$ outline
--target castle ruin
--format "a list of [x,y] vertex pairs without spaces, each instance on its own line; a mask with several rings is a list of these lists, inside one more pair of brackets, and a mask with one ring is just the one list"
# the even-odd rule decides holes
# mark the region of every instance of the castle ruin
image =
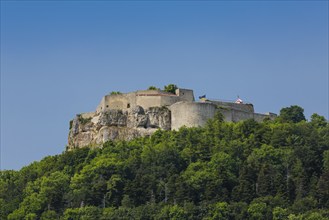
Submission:
[[198,101],[195,101],[193,90],[177,88],[175,94],[159,90],[144,90],[122,94],[110,94],[103,97],[95,112],[85,113],[79,114],[70,124],[68,149],[90,145],[99,145],[109,140],[122,139],[128,140],[140,136],[150,135],[158,129],[171,130],[178,130],[181,126],[192,127],[204,126],[209,119],[213,118],[217,111],[221,112],[225,121],[232,122],[236,122],[248,119],[253,119],[259,122],[266,118],[273,119],[277,116],[273,113],[261,114],[255,113],[253,105],[249,103],[244,103],[239,99],[235,102],[229,102],[210,100],[202,98]]

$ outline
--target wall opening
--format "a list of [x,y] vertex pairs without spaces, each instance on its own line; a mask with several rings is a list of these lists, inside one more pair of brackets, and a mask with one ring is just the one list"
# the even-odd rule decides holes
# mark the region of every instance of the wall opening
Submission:
[[130,103],[128,103],[127,106],[127,108],[130,108]]

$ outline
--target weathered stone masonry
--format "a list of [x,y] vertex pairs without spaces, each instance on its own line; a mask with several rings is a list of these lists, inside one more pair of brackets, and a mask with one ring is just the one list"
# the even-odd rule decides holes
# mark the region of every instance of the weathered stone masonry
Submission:
[[194,100],[193,90],[185,89],[177,89],[175,94],[168,93],[160,90],[146,90],[123,94],[106,95],[102,99],[95,112],[85,113],[79,114],[71,121],[68,142],[68,149],[77,148],[87,146],[101,146],[101,144],[109,140],[128,140],[142,136],[150,135],[158,129],[171,130],[176,130],[183,126],[190,127],[204,126],[207,121],[215,116],[216,111],[220,111],[223,115],[225,121],[235,122],[252,118],[259,122],[267,118],[272,119],[277,116],[272,113],[263,114],[255,113],[252,104],[215,101],[203,99],[198,102]]

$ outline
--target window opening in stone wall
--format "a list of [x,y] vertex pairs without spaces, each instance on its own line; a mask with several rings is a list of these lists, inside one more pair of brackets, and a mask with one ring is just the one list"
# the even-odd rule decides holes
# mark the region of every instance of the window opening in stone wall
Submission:
[[130,103],[128,103],[127,106],[127,108],[130,108]]
[[110,105],[106,105],[106,108],[110,107],[108,106]]

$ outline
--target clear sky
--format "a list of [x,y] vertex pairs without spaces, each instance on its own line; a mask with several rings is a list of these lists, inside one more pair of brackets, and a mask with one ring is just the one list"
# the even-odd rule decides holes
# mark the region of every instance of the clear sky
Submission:
[[157,1],[1,1],[1,169],[18,169],[48,155],[53,155],[63,152],[65,148],[70,121],[77,113],[93,111],[103,96],[112,91],[128,92],[147,88],[152,85],[159,87],[172,83],[176,84],[180,87],[194,89],[196,97],[205,94],[210,98],[233,100],[239,95],[242,99],[253,103],[257,112],[279,112],[281,108],[296,104],[303,107],[307,118],[315,112],[328,118],[328,1]]

